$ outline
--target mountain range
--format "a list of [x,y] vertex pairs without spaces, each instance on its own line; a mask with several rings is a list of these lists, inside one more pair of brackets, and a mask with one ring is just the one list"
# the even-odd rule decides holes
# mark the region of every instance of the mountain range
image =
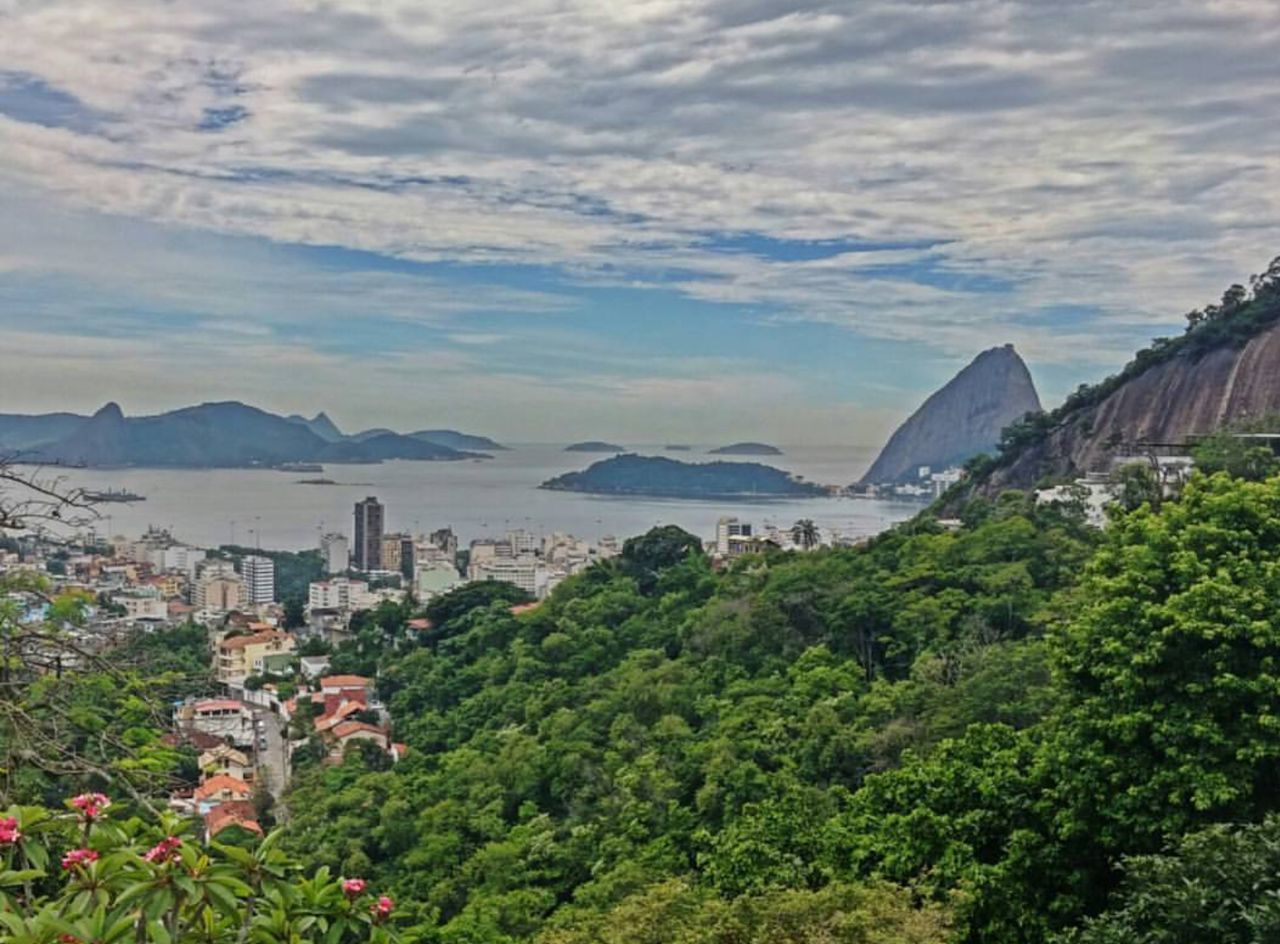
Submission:
[[65,412],[38,415],[0,414],[0,449],[22,461],[102,467],[180,467],[195,468],[269,466],[292,462],[330,462],[363,463],[397,459],[432,461],[482,458],[482,450],[504,448],[491,440],[450,430],[425,430],[404,435],[384,428],[346,436],[323,411],[309,420],[299,415],[283,417],[234,400],[201,404],[151,416],[126,417],[118,404],[108,403],[90,417]]
[[1004,428],[1027,415],[1041,411],[1041,403],[1026,365],[1010,344],[985,350],[945,385],[928,398],[893,434],[861,480],[862,484],[885,484],[906,482],[917,478],[920,467],[927,466],[936,471],[962,464],[974,456],[994,451]]

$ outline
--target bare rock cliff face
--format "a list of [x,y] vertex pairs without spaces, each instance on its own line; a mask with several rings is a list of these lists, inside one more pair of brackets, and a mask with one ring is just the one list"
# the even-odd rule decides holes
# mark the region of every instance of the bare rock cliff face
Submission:
[[1004,428],[1030,412],[1038,412],[1041,407],[1029,370],[1010,344],[984,351],[942,388],[937,391],[897,429],[861,481],[875,484],[907,481],[915,478],[919,467],[927,465],[936,470],[963,463],[973,456],[993,451]]
[[1253,337],[1243,347],[1219,347],[1198,358],[1182,355],[1158,365],[1127,382],[1097,404],[1071,414],[1041,442],[1023,451],[1010,465],[995,470],[983,491],[992,492],[1011,487],[1027,488],[1045,475],[1062,476],[1109,468],[1113,456],[1122,445],[1140,443],[1184,443],[1188,437],[1207,434],[1234,421],[1280,412],[1280,324]]

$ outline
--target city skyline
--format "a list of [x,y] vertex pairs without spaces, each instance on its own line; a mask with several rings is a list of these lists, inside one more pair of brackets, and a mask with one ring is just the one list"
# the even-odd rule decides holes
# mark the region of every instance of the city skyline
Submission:
[[737,439],[874,443],[981,349],[1010,341],[1024,354],[1047,404],[1113,371],[1152,336],[1178,333],[1182,315],[1266,266],[1280,237],[1280,126],[1273,120],[1280,11],[1270,2],[1061,5],[1022,0],[857,4],[653,0],[602,5],[524,0],[496,11],[470,4],[327,4],[303,14],[285,0],[239,5],[54,0],[0,13],[0,214],[0,315],[5,412],[90,411],[112,398],[134,415],[204,400],[243,399],[282,413],[327,410],[344,428],[450,426],[521,442],[604,434],[637,441]]

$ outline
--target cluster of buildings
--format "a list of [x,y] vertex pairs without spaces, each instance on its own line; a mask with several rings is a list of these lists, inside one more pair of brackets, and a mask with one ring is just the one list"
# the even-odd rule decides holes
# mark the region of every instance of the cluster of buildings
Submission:
[[854,546],[865,542],[867,537],[848,537],[835,528],[818,526],[811,521],[798,521],[789,526],[767,522],[760,524],[734,517],[721,517],[716,524],[715,537],[703,547],[714,562],[722,562],[769,549],[808,551],[823,547]]
[[[268,556],[253,553],[234,560],[178,541],[166,530],[152,527],[136,540],[120,536],[103,542],[91,533],[70,544],[27,533],[16,537],[17,550],[0,550],[0,572],[19,570],[37,571],[50,578],[60,591],[80,591],[88,603],[85,625],[68,628],[85,651],[100,651],[136,632],[193,622],[212,627],[225,622],[232,613],[277,626],[283,619],[283,607],[278,603],[274,561]],[[32,595],[33,610],[23,617],[34,620],[41,618],[43,605]]]
[[541,538],[523,530],[512,530],[499,539],[472,540],[468,553],[467,578],[471,581],[497,580],[512,583],[539,600],[544,599],[552,589],[569,576],[582,572],[596,562],[616,556],[621,550],[616,538],[604,537],[596,545],[560,531]]
[[[424,535],[385,531],[385,507],[372,495],[355,504],[351,543],[341,534],[326,534],[321,541],[321,550],[329,575],[352,571],[375,581],[398,576],[413,589],[419,599],[429,599],[470,581],[495,580],[509,581],[541,600],[561,580],[619,552],[618,540],[608,536],[593,544],[562,532],[540,537],[522,530],[509,531],[501,538],[473,540],[465,550],[465,569],[459,569],[460,547],[455,533],[447,527]],[[361,586],[330,581],[313,589],[313,604],[328,610],[336,598],[365,592]]]
[[899,499],[932,501],[942,496],[945,492],[964,478],[965,472],[963,468],[955,466],[937,470],[928,465],[921,465],[915,470],[915,474],[909,481],[893,483],[863,485],[851,487],[850,494],[861,497],[894,498]]

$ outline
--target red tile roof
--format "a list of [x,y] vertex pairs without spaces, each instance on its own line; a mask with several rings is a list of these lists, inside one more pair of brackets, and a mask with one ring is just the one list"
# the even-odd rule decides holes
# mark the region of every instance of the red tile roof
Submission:
[[250,787],[242,781],[224,774],[219,774],[202,783],[194,792],[194,797],[198,800],[206,799],[223,791],[227,791],[241,795],[249,795],[252,791]]
[[349,716],[360,711],[365,710],[366,706],[360,702],[349,701],[335,707],[321,716],[314,719],[314,726],[317,731],[322,731],[332,728]]
[[229,801],[216,806],[204,816],[205,823],[211,837],[216,835],[224,829],[235,825],[259,834],[264,832],[254,817],[256,812],[251,801]]
[[193,708],[197,713],[219,711],[232,711],[244,709],[240,702],[230,699],[206,699],[194,703]]
[[369,685],[370,679],[356,675],[335,675],[320,678],[321,688],[364,688]]
[[377,734],[381,737],[385,738],[386,734],[382,729],[368,723],[357,721],[344,721],[333,728],[332,734],[337,738],[341,739],[356,733],[361,732]]

